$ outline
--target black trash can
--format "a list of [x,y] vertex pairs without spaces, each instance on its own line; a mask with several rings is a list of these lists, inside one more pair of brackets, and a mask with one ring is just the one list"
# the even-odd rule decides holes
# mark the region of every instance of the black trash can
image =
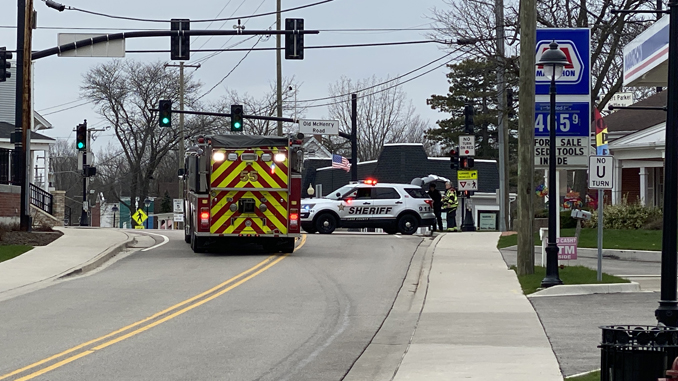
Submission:
[[678,355],[678,328],[655,326],[635,326],[631,325],[623,326],[601,326],[602,331],[601,352],[601,381],[655,381],[661,377],[665,377],[665,371],[670,368],[674,360]]

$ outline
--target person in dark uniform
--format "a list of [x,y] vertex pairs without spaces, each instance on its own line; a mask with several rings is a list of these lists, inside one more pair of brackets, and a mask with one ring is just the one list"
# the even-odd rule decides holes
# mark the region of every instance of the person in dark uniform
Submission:
[[[436,185],[432,181],[429,185],[428,195],[430,196],[433,201],[433,209],[438,226],[438,229],[442,232],[443,230],[442,219],[441,215],[442,211],[442,200],[440,192],[436,190]],[[432,227],[432,231],[436,231],[436,226],[435,221]]]

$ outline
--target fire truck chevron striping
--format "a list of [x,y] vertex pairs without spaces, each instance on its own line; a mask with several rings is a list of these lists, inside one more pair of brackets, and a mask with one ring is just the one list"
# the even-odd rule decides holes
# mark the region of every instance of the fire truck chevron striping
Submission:
[[185,239],[196,252],[219,247],[223,243],[253,242],[261,244],[268,251],[293,252],[295,239],[300,236],[300,226],[299,215],[301,191],[301,166],[303,159],[301,140],[267,136],[217,135],[198,139],[198,146],[188,150],[184,172],[186,206],[184,210],[185,218]]

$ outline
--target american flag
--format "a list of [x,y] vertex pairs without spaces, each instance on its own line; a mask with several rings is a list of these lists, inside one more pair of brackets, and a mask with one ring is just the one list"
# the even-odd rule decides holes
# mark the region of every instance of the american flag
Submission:
[[348,172],[350,169],[351,164],[349,163],[348,159],[340,155],[334,154],[333,153],[332,162],[332,168],[339,168],[343,169]]

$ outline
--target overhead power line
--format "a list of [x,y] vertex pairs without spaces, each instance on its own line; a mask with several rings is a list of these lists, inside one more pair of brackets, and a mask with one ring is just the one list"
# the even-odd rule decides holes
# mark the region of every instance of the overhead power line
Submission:
[[[57,10],[71,10],[109,18],[143,22],[160,22],[165,23],[170,22],[170,20],[164,19],[148,19],[114,15],[98,12],[91,11],[70,6],[66,6],[52,2],[51,3],[63,8]],[[272,15],[275,15],[279,12],[265,12],[267,13],[256,14],[245,16],[222,18],[191,20],[192,23],[199,23],[221,21],[226,21],[242,19],[247,19]],[[331,2],[335,0],[324,0],[296,7],[281,10],[280,13],[284,13],[307,8]],[[53,7],[55,6],[47,4],[48,6]]]

